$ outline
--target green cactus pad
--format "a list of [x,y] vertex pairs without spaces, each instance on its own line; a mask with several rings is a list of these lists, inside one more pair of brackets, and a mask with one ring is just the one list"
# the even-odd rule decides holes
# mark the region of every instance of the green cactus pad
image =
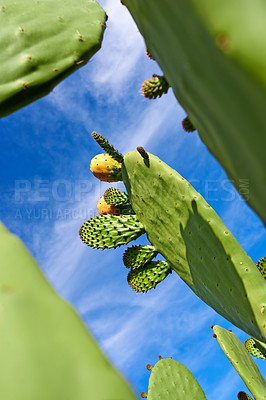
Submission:
[[116,150],[113,146],[113,145],[109,143],[107,139],[100,135],[95,132],[92,132],[92,136],[102,149],[114,159],[120,163],[122,163],[123,159],[123,155]]
[[172,359],[160,359],[152,369],[152,371],[149,382],[148,396],[148,400],[175,400],[179,399],[186,400],[206,400],[204,392],[191,372],[182,364]]
[[266,141],[265,129],[266,123],[266,55],[265,48],[266,26],[266,9],[265,2],[261,0],[226,0],[222,1],[218,0],[123,0],[133,17],[145,41],[147,47],[156,59],[173,90],[176,97],[187,113],[193,120],[200,136],[211,152],[224,168],[232,182],[244,198],[266,224],[266,159],[265,155]]
[[73,308],[59,296],[55,292],[46,280],[32,257],[19,239],[9,233],[4,227],[0,224],[0,299],[1,307],[0,330],[0,397],[4,400],[82,400],[94,399],[101,400],[113,399],[120,400],[136,400],[133,393],[126,383],[105,357]]
[[215,336],[217,339],[222,349],[238,373],[245,383],[247,387],[256,400],[266,400],[266,383],[264,379],[260,373],[257,366],[254,362],[245,347],[237,337],[231,332],[224,329],[219,326],[215,325],[213,328]]
[[266,340],[265,308],[266,304],[266,282],[254,264],[215,212],[196,190],[180,175],[157,157],[149,154],[149,160],[144,160],[138,152],[134,151],[125,155],[122,167],[122,176],[133,208],[139,220],[143,223],[149,239],[156,249],[168,261],[170,265],[198,296],[224,317],[252,336],[262,341]]
[[131,241],[136,239],[146,232],[141,222],[140,223],[135,215],[101,215],[93,218],[84,223],[81,227],[79,233],[81,240],[90,247],[100,249],[115,248],[119,246],[127,244]]
[[0,117],[6,116],[47,94],[61,81],[76,70],[87,63],[94,53],[100,48],[105,25],[106,16],[104,11],[95,0],[78,0],[74,1],[56,0],[41,0],[37,1],[27,0],[20,1],[6,0],[0,6],[0,63],[1,67],[0,82]]
[[152,79],[148,80],[147,80],[142,84],[141,91],[144,96],[145,97],[151,99],[156,99],[157,97],[161,97],[162,95],[167,93],[169,88],[169,85],[165,77],[154,74]]
[[124,253],[123,257],[123,261],[124,265],[128,268],[135,269],[142,267],[147,263],[157,256],[158,252],[156,250],[154,246],[147,245],[143,246],[139,245],[138,246],[134,246],[127,248],[127,249]]
[[238,393],[238,399],[241,400],[253,400],[253,398],[246,393],[242,391]]
[[158,283],[162,282],[172,271],[167,262],[163,261],[152,261],[147,263],[142,267],[137,268],[130,271],[127,278],[128,283],[130,287],[138,293],[142,292],[146,293],[149,289],[155,289]]
[[265,279],[266,279],[266,257],[265,257],[261,258],[261,259],[257,261],[256,265],[259,270]]
[[247,350],[251,355],[257,358],[266,359],[266,344],[258,341],[255,339],[251,337],[247,339],[246,339],[245,343],[244,343]]

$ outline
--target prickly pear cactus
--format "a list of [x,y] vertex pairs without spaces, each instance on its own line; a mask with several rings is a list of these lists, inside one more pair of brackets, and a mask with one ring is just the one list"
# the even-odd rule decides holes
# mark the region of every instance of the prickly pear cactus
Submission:
[[127,6],[145,40],[147,47],[160,66],[181,105],[183,106],[202,139],[211,152],[224,168],[232,182],[249,204],[266,224],[266,159],[265,155],[266,139],[265,131],[266,121],[265,109],[266,105],[266,57],[265,53],[266,35],[266,6],[264,1],[236,0],[185,0],[123,0],[123,4]]
[[19,240],[0,225],[0,296],[1,308],[0,331],[0,398],[8,400],[27,400],[31,399],[46,400],[86,400],[91,399],[104,400],[108,399],[125,400],[137,400],[127,384],[104,356],[72,307],[59,297],[45,279],[35,262],[24,246]]
[[96,155],[91,161],[90,165],[90,169],[94,176],[100,180],[106,182],[114,182],[121,181],[122,177],[121,172],[121,163],[117,161],[111,156],[109,154],[101,153],[103,154]]
[[171,273],[172,273],[172,269],[166,261],[151,261],[147,263],[141,267],[133,269],[129,272],[127,279],[129,286],[134,290],[139,293],[141,292],[145,293],[151,289],[155,289],[157,285],[161,282]]
[[189,400],[206,400],[204,393],[194,376],[184,365],[172,359],[164,359],[160,358],[153,368],[150,365],[146,367],[152,371],[149,382],[148,394],[142,391],[141,397],[146,398],[149,400],[174,400],[178,399]]
[[152,260],[152,259],[156,257],[158,253],[155,248],[154,246],[147,245],[143,246],[140,245],[136,246],[132,246],[126,249],[123,256],[123,261],[124,265],[128,268],[135,269],[137,269],[141,267]]
[[78,0],[74,1],[56,0],[41,0],[37,1],[27,0],[20,1],[6,0],[1,3],[0,10],[0,63],[1,67],[0,82],[0,117],[6,116],[47,94],[62,80],[86,63],[100,47],[105,27],[106,16],[104,11],[95,0]]
[[224,329],[219,326],[215,325],[213,328],[214,332],[214,337],[216,337],[222,349],[234,367],[245,383],[247,387],[252,394],[256,400],[266,400],[266,383],[256,365],[243,344],[241,342],[232,332]]
[[192,186],[181,176],[158,158],[147,153],[148,159],[142,157],[138,150],[125,155],[122,167],[122,176],[133,208],[139,221],[143,224],[150,241],[157,251],[162,254],[169,264],[200,298],[208,304],[224,317],[243,330],[259,340],[266,341],[266,316],[265,312],[266,300],[266,282],[262,275],[248,256],[212,208]]

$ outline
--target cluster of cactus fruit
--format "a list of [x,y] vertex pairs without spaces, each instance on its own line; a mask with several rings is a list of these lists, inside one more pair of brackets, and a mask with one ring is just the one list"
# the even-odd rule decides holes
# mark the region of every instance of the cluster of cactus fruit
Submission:
[[[151,373],[149,381],[148,393],[142,391],[140,396],[149,400],[175,400],[181,398],[185,400],[193,399],[198,400],[206,400],[206,397],[201,387],[191,372],[182,364],[171,358],[165,359],[159,356],[159,360],[153,368],[149,363],[146,367]],[[253,396],[255,400],[266,400],[266,383],[254,362],[239,339],[233,334],[231,329],[228,331],[216,325],[212,327],[214,331],[213,337],[216,338],[222,349],[231,362]],[[239,400],[254,400],[250,395],[240,390],[237,396]]]

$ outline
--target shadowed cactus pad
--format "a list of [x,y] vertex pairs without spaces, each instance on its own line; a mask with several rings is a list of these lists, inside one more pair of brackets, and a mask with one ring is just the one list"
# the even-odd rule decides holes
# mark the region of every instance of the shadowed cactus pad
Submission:
[[142,84],[141,91],[144,96],[145,97],[151,99],[156,99],[157,97],[161,97],[162,95],[167,93],[169,88],[169,85],[165,77],[154,74],[152,79],[148,80],[147,80]]
[[145,230],[143,226],[134,215],[122,215],[118,216],[114,215],[101,215],[93,218],[84,223],[81,227],[79,233],[81,240],[90,247],[100,249],[115,248],[119,246],[124,245],[144,234]]
[[193,125],[189,117],[187,116],[182,122],[182,126],[185,131],[188,132],[194,132],[196,129]]
[[151,289],[156,287],[158,283],[162,282],[172,271],[167,262],[163,261],[152,261],[141,267],[130,271],[127,278],[128,283],[131,288],[137,292],[146,292]]
[[245,343],[244,343],[247,350],[251,355],[257,358],[266,359],[266,344],[260,342],[253,338],[249,338],[247,339],[246,339]]
[[155,58],[172,88],[175,95],[182,106],[193,120],[200,136],[211,152],[222,165],[234,185],[241,192],[243,181],[249,184],[245,199],[258,214],[266,226],[266,209],[265,205],[266,191],[266,159],[265,155],[266,141],[265,129],[266,123],[265,107],[266,103],[266,55],[265,48],[266,26],[266,9],[264,0],[185,0],[123,0],[133,17],[145,41],[146,46]]
[[143,246],[139,245],[137,246],[133,246],[128,248],[124,253],[123,257],[123,261],[124,265],[128,268],[135,269],[142,267],[147,263],[157,256],[158,252],[156,250],[154,246],[147,245]]
[[20,1],[6,0],[0,6],[0,62],[1,66],[0,83],[0,118],[8,115],[47,94],[61,81],[76,70],[87,63],[94,53],[100,48],[105,25],[106,16],[104,11],[95,0],[79,0],[73,1],[55,0],[41,0],[37,1],[27,0]]
[[94,176],[100,180],[106,182],[113,182],[120,181],[122,180],[121,169],[121,163],[120,163],[113,158],[108,154],[102,154],[96,155],[91,161],[90,165],[90,169]]

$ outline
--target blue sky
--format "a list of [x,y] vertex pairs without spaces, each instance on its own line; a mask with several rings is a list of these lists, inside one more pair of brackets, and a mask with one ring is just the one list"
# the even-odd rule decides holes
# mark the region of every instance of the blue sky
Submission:
[[[140,145],[158,156],[190,181],[212,206],[254,261],[265,255],[264,246],[266,235],[262,223],[235,191],[221,168],[205,147],[196,133],[187,134],[182,130],[181,123],[186,114],[177,103],[171,91],[160,99],[153,101],[144,99],[140,93],[141,83],[156,73],[161,73],[156,63],[145,56],[144,42],[126,9],[119,1],[101,0],[101,4],[109,16],[102,48],[87,65],[56,87],[50,95],[0,121],[2,155],[0,160],[1,170],[1,219],[10,230],[21,237],[38,262],[47,277],[60,294],[73,304],[110,359],[130,382],[139,398],[139,392],[147,390],[149,373],[145,368],[146,364],[155,364],[159,353],[164,357],[171,356],[186,365],[197,378],[209,400],[229,400],[236,398],[238,391],[245,390],[245,386],[213,338],[210,324],[218,324],[226,328],[232,328],[242,341],[248,336],[232,326],[196,297],[174,273],[154,290],[145,294],[137,294],[128,287],[126,279],[127,271],[122,262],[124,247],[114,250],[94,250],[87,247],[79,240],[78,231],[83,222],[97,214],[96,203],[109,185],[99,181],[90,173],[89,167],[91,158],[102,151],[90,136],[92,130],[102,134],[123,153],[133,150]],[[257,364],[265,377],[266,368],[262,360]],[[146,239],[140,238],[137,243],[146,244]],[[122,183],[117,186],[123,190]]]

